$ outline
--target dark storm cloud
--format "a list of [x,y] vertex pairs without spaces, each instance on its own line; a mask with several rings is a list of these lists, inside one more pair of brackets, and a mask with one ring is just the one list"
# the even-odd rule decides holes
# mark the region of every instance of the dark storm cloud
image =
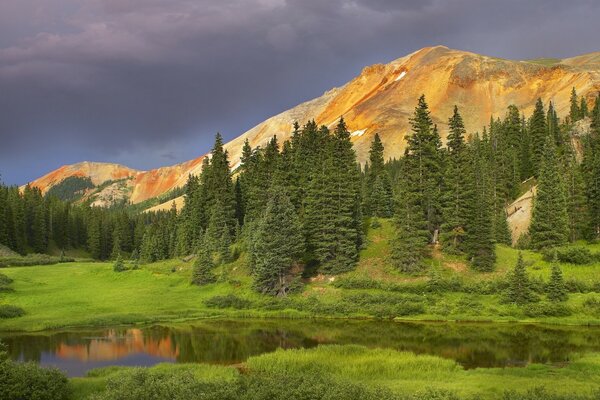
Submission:
[[368,64],[390,61],[424,46],[437,44],[507,58],[564,57],[598,50],[600,4],[595,1],[497,1],[287,0],[5,0],[0,3],[0,173],[9,183],[22,183],[60,165],[86,159],[118,162],[144,169],[189,159],[209,149],[215,131],[222,131],[226,139],[233,138],[264,119],[349,80]]

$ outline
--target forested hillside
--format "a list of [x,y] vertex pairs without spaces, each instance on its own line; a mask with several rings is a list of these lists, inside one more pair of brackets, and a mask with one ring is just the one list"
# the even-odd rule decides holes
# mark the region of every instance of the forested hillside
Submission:
[[[544,105],[539,98],[532,115],[525,117],[516,106],[509,106],[503,119],[494,119],[480,132],[466,132],[460,108],[448,117],[449,134],[444,144],[433,121],[425,97],[420,97],[410,120],[411,130],[403,157],[384,163],[384,147],[378,135],[374,136],[367,163],[360,167],[343,117],[333,131],[310,120],[303,127],[296,123],[291,139],[281,143],[274,136],[265,147],[252,148],[246,140],[238,168],[232,174],[228,152],[224,150],[221,135],[217,135],[210,157],[204,158],[201,175],[191,175],[185,189],[185,205],[181,211],[138,213],[117,207],[103,208],[61,201],[51,192],[44,197],[39,189],[27,186],[24,190],[3,186],[0,191],[0,243],[21,254],[85,249],[91,258],[102,260],[139,255],[144,263],[199,253],[197,284],[209,279],[212,265],[229,262],[243,251],[249,254],[248,261],[257,291],[282,295],[295,286],[300,278],[320,273],[330,275],[353,270],[364,242],[365,222],[377,226],[379,218],[393,218],[395,230],[388,239],[393,246],[388,262],[401,272],[422,272],[433,249],[441,248],[446,254],[464,257],[475,271],[493,271],[496,243],[512,245],[505,208],[525,190],[522,181],[536,181],[537,189],[529,232],[518,239],[518,247],[540,250],[562,246],[580,240],[600,239],[600,99],[590,106],[572,90],[570,114],[559,118],[552,104]],[[572,137],[572,126],[581,119],[592,122],[589,134]]]

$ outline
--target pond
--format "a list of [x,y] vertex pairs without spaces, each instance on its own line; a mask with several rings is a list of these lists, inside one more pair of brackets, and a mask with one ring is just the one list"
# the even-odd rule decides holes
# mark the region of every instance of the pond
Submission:
[[10,356],[16,360],[37,362],[44,366],[56,366],[72,377],[83,376],[90,369],[112,365],[131,366],[149,366],[164,362],[191,363],[239,364],[251,356],[274,351],[279,348],[310,348],[322,344],[353,344],[409,351],[420,354],[430,354],[455,360],[466,368],[517,367],[533,363],[565,364],[580,354],[600,351],[600,328],[512,324],[472,323],[427,323],[341,320],[204,320],[180,324],[139,327],[123,327],[27,333],[0,333],[0,340],[7,344]]

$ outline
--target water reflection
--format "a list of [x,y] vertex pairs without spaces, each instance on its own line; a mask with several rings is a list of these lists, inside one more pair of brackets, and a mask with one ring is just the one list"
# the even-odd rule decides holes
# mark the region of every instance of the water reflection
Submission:
[[243,320],[239,321],[201,321],[171,326],[155,326],[143,328],[119,328],[26,334],[0,334],[4,342],[8,345],[11,357],[16,360],[33,361],[61,368],[71,376],[82,376],[90,369],[108,365],[147,366],[162,362],[200,362],[226,364],[237,364],[251,356],[273,351],[278,348],[307,348],[329,343],[365,345],[371,347],[383,347],[435,355],[456,360],[466,368],[508,366],[521,366],[532,362],[547,363],[561,363],[570,361],[574,355],[600,351],[600,330],[596,328],[498,324],[414,323],[362,321],[332,321]]

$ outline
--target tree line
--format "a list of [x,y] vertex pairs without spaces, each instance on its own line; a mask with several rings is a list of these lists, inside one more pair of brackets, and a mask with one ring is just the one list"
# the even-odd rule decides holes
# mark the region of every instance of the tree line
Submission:
[[[420,98],[410,121],[411,130],[403,158],[384,161],[384,147],[377,133],[372,142],[368,161],[363,167],[358,163],[344,118],[338,120],[333,130],[309,120],[303,127],[295,122],[291,138],[280,144],[276,135],[262,146],[253,147],[246,139],[238,168],[231,172],[229,156],[218,133],[209,156],[204,158],[201,173],[186,182],[184,209],[131,215],[121,209],[105,209],[63,202],[28,186],[23,191],[3,185],[0,189],[0,243],[21,253],[46,251],[51,240],[60,248],[85,247],[94,259],[115,259],[122,253],[136,252],[146,262],[199,253],[194,272],[195,283],[214,281],[213,265],[232,261],[231,244],[238,242],[247,252],[257,291],[282,295],[292,288],[300,270],[317,270],[328,275],[353,270],[365,241],[365,220],[392,217],[395,229],[389,262],[403,272],[419,272],[435,245],[447,253],[464,255],[476,271],[493,270],[496,243],[512,244],[505,208],[528,188],[523,183],[537,184],[530,232],[519,240],[519,246],[540,249],[559,246],[570,241],[600,239],[600,99],[588,111],[587,102],[572,90],[570,114],[560,121],[552,102],[546,107],[540,98],[528,119],[512,104],[503,118],[492,118],[481,133],[467,134],[459,108],[449,117],[446,143],[442,142],[438,127],[434,124],[424,95]],[[576,151],[570,134],[579,120],[591,120],[590,135],[580,136],[582,155]]]

